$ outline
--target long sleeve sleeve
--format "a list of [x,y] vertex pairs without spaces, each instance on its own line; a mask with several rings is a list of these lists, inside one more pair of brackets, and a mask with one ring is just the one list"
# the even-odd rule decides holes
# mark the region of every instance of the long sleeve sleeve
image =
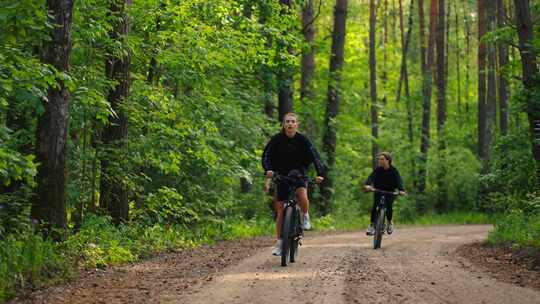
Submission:
[[319,154],[318,153],[311,141],[306,137],[305,142],[307,146],[308,152],[310,155],[310,160],[314,165],[318,176],[325,176],[326,172],[325,168]]
[[262,157],[262,165],[265,172],[273,169],[271,161],[271,153],[273,142],[273,137],[266,145],[263,152]]

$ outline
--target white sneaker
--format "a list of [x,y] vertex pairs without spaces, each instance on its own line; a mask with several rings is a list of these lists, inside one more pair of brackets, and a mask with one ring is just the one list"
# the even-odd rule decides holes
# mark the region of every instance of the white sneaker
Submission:
[[310,223],[309,213],[305,213],[304,216],[303,225],[302,229],[305,230],[311,230],[312,228],[311,221]]
[[366,235],[374,235],[374,233],[375,231],[373,226],[371,225],[370,225],[367,230],[366,233]]
[[272,251],[272,254],[276,256],[281,256],[281,253],[282,241],[283,243],[282,239],[278,239],[275,246]]
[[389,234],[392,234],[394,229],[393,228],[393,223],[389,223],[387,227],[386,226],[387,234],[391,235]]

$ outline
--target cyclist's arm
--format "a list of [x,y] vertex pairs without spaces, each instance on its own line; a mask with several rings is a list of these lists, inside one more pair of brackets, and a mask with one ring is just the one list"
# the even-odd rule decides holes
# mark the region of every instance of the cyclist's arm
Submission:
[[405,190],[404,191],[403,181],[398,170],[396,169],[395,168],[396,176],[396,180],[398,189],[400,192],[404,192]]
[[376,170],[373,170],[373,171],[364,182],[364,186],[373,185],[374,179],[376,172]]
[[308,138],[304,136],[305,143],[307,147],[307,150],[309,154],[309,158],[311,162],[313,162],[314,165],[318,176],[323,177],[325,176],[325,169],[322,162],[320,157],[316,149],[312,143]]
[[271,159],[271,155],[273,148],[274,142],[274,138],[272,138],[267,144],[264,149],[264,151],[262,157],[262,165],[265,172],[265,174],[269,171],[274,171],[272,165]]

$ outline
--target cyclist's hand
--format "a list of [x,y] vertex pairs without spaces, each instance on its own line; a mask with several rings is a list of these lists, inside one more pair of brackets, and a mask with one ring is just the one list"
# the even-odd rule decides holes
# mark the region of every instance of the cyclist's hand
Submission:
[[375,189],[370,185],[365,185],[364,187],[365,191],[369,192],[373,192]]
[[320,184],[324,179],[324,177],[320,176],[316,176],[315,178],[315,182],[318,184]]
[[270,187],[272,180],[271,178],[266,178],[265,181],[264,188],[264,192],[267,193],[269,192]]
[[406,196],[407,194],[407,192],[403,191],[399,191],[399,195]]
[[274,174],[275,173],[271,170],[267,170],[269,171],[266,171],[266,177],[268,178],[272,178]]

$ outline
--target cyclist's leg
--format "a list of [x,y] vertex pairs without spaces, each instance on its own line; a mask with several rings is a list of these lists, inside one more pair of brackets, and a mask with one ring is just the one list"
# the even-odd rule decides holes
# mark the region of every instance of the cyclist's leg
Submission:
[[296,193],[300,207],[303,213],[308,213],[309,209],[309,201],[307,193],[307,189],[304,187],[300,187],[296,189]]
[[276,238],[279,239],[281,238],[281,230],[283,223],[283,212],[284,208],[283,207],[284,203],[283,199],[282,201],[277,201],[276,199],[274,207],[276,211],[277,216],[276,217]]
[[394,197],[389,195],[388,194],[385,198],[386,202],[386,207],[387,205],[386,212],[386,216],[389,222],[392,222],[393,216],[393,207]]
[[276,186],[276,192],[275,205],[274,205],[276,212],[276,233],[277,239],[281,239],[281,229],[283,224],[283,220],[284,202],[288,197],[289,195],[289,188],[287,184],[283,182],[278,182]]
[[380,199],[380,195],[378,193],[374,193],[373,200],[373,205],[372,205],[370,221],[371,226],[374,226],[377,215],[377,205]]

